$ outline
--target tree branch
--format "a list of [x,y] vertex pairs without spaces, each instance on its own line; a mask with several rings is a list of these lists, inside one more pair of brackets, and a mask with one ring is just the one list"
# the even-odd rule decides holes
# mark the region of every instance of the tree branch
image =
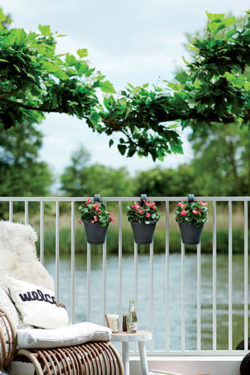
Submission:
[[4,99],[6,96],[7,98],[13,95],[14,94],[15,94],[20,91],[20,88],[17,88],[9,92],[6,92],[2,94],[0,94],[0,99]]
[[12,105],[14,105],[25,109],[38,111],[41,112],[48,112],[48,113],[52,112],[63,113],[63,110],[50,108],[46,108],[42,106],[40,107],[36,107],[31,105],[27,105],[23,103],[18,102],[7,99],[6,99],[0,95],[0,101],[3,101]]

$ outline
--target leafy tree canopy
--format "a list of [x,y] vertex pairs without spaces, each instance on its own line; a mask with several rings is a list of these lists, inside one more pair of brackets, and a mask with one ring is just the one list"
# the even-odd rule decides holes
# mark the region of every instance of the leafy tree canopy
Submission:
[[[87,60],[87,49],[79,49],[76,57],[68,53],[61,55],[56,54],[56,39],[62,35],[52,33],[49,26],[38,26],[39,32],[27,32],[23,29],[13,28],[9,30],[2,24],[8,19],[0,10],[0,127],[5,129],[38,119],[35,113],[39,112],[43,116],[49,112],[65,113],[76,116],[80,119],[85,119],[87,124],[94,131],[107,134],[111,138],[109,143],[112,147],[116,133],[120,137],[118,147],[121,154],[131,158],[136,152],[139,156],[152,156],[153,160],[162,159],[169,153],[182,153],[181,141],[177,127],[208,128],[215,122],[220,124],[234,123],[238,126],[249,122],[249,90],[250,84],[244,73],[250,62],[249,48],[250,40],[250,14],[243,27],[236,27],[235,17],[227,17],[223,14],[207,14],[209,20],[206,38],[193,38],[190,48],[194,52],[191,63],[185,60],[187,68],[176,75],[174,82],[163,82],[162,87],[151,87],[146,84],[141,87],[130,86],[116,94],[112,84],[106,80],[104,75],[92,68]],[[104,93],[103,103],[97,98],[98,89]]]

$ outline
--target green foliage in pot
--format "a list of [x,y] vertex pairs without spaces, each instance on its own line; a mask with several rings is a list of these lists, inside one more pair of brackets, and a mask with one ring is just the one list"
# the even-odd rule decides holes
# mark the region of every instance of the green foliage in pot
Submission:
[[208,202],[198,201],[200,202],[193,202],[183,201],[178,203],[176,211],[176,221],[182,223],[186,223],[194,225],[198,228],[202,223],[206,223],[208,221],[207,216],[208,218]]
[[79,209],[81,213],[81,220],[78,222],[88,222],[93,224],[98,223],[103,227],[107,226],[110,222],[114,222],[114,216],[112,215],[110,210],[105,206],[103,202],[97,202],[93,201],[89,198],[87,202],[83,202],[79,207]]
[[129,222],[136,222],[142,224],[150,224],[159,221],[161,214],[159,214],[157,206],[156,206],[155,202],[150,202],[149,200],[145,200],[140,203],[140,204],[137,202],[133,205],[127,207],[127,211],[128,219]]

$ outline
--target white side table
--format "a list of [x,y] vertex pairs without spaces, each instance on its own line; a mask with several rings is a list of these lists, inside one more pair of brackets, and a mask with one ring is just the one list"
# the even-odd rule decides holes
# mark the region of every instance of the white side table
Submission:
[[129,343],[132,342],[138,342],[142,375],[149,375],[149,373],[146,355],[145,342],[153,340],[152,339],[152,333],[148,331],[138,331],[135,333],[131,333],[123,332],[113,333],[112,336],[111,341],[118,342],[122,342],[122,357],[124,368],[125,375],[129,375]]

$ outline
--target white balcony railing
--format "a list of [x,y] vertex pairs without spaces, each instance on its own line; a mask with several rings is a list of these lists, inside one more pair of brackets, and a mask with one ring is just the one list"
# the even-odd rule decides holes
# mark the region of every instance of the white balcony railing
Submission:
[[[210,211],[210,221],[212,221],[212,339],[212,350],[202,350],[201,340],[202,336],[202,321],[201,316],[202,312],[201,297],[201,244],[197,245],[196,272],[196,323],[196,350],[187,350],[185,345],[186,341],[185,319],[186,315],[185,306],[185,245],[181,242],[180,265],[181,284],[180,294],[175,297],[180,299],[181,319],[180,327],[181,335],[181,349],[172,351],[170,345],[169,334],[173,328],[169,321],[170,302],[169,302],[170,288],[175,287],[169,281],[170,261],[169,228],[170,202],[185,200],[187,197],[150,197],[150,200],[164,202],[166,219],[165,251],[164,282],[165,308],[164,319],[160,322],[161,329],[165,331],[165,347],[161,351],[154,350],[154,340],[151,344],[150,355],[165,354],[178,355],[182,354],[203,355],[229,355],[244,354],[248,348],[249,291],[248,282],[248,204],[250,197],[196,197],[197,200],[204,200],[212,202],[212,214]],[[75,278],[75,224],[76,220],[75,209],[77,203],[88,199],[88,197],[0,197],[0,204],[7,202],[9,206],[9,220],[13,222],[13,202],[24,202],[24,223],[29,224],[29,202],[40,202],[40,261],[44,263],[45,248],[44,243],[45,231],[44,227],[45,213],[44,206],[45,202],[55,202],[55,286],[56,296],[59,297],[60,251],[60,202],[70,202],[71,206],[71,280],[70,285],[72,322],[75,318],[76,293]],[[241,257],[244,257],[242,273],[244,274],[244,347],[245,351],[236,351],[233,347],[233,253],[232,238],[233,234],[232,227],[232,202],[242,202],[244,209],[244,251]],[[228,348],[222,351],[217,349],[217,269],[216,202],[226,202],[228,206],[228,273],[227,277],[228,307],[228,334]],[[121,324],[123,309],[122,298],[125,286],[123,280],[122,226],[123,209],[122,202],[140,201],[140,197],[103,197],[102,200],[106,202],[116,202],[118,206],[118,242],[117,246],[118,252],[118,306]],[[149,310],[149,323],[147,328],[154,332],[154,314],[157,306],[154,306],[154,243],[151,243],[149,251],[149,305],[144,307]],[[86,243],[87,254],[86,285],[77,285],[77,289],[86,287],[87,303],[87,309],[86,314],[87,320],[91,320],[92,311],[91,300],[91,245]],[[102,304],[99,308],[99,313],[102,318],[107,311],[107,243],[103,244],[102,261]],[[134,282],[133,286],[135,302],[138,300],[138,245],[134,243]]]

